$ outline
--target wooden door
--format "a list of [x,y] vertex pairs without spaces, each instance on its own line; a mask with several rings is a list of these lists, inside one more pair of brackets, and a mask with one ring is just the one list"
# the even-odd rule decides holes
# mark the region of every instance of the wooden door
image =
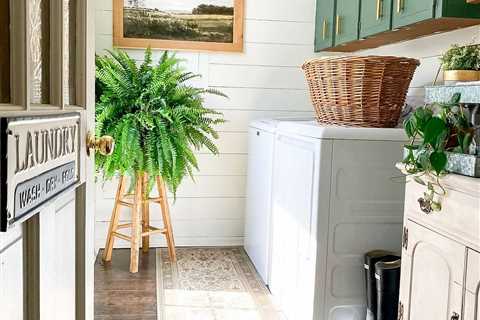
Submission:
[[360,0],[337,0],[335,19],[335,45],[339,45],[351,41],[359,39],[359,27],[360,5]]
[[23,290],[21,290],[23,283],[23,243],[21,229],[18,227],[7,234],[0,234],[0,309],[2,315],[8,315],[8,320],[23,320],[23,308],[18,308],[18,306],[23,306]]
[[428,19],[435,18],[435,6],[438,1],[434,0],[424,0],[420,1],[416,0],[394,0],[393,14],[392,18],[393,22],[393,28],[398,28]]
[[328,48],[333,46],[334,36],[334,22],[335,0],[317,0],[316,5],[316,15],[315,38],[315,51],[319,51],[323,49]]
[[400,311],[403,315],[403,319],[415,320],[419,319],[430,320],[453,320],[457,314],[461,320],[465,253],[465,247],[409,220],[405,227],[402,257],[402,267],[400,301]]
[[360,31],[360,37],[362,38],[366,37],[382,32],[387,31],[391,29],[392,15],[392,0],[363,0],[361,4]]
[[[5,117],[22,117],[33,121],[38,115],[53,117],[74,113],[79,115],[77,138],[80,144],[78,160],[78,177],[75,184],[65,193],[51,200],[30,219],[18,223],[14,229],[9,229],[0,238],[7,237],[20,228],[20,236],[8,249],[0,250],[1,269],[0,286],[0,304],[7,303],[11,309],[5,314],[3,306],[0,318],[7,320],[28,319],[36,320],[93,319],[93,270],[95,255],[93,242],[94,232],[94,168],[93,159],[86,156],[86,132],[94,130],[94,2],[90,0],[2,0],[0,18],[1,41],[0,66],[0,116]],[[20,269],[23,279],[17,279]],[[10,282],[15,279],[15,286]]]

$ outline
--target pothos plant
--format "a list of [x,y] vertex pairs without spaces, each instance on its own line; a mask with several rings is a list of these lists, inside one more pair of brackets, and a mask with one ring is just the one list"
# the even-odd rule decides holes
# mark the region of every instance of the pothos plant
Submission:
[[166,51],[157,63],[153,63],[151,50],[147,48],[143,61],[140,65],[125,52],[120,50],[110,51],[106,56],[96,56],[96,86],[97,92],[96,115],[96,136],[109,135],[115,139],[116,145],[112,155],[107,157],[99,154],[96,158],[97,170],[102,173],[105,180],[110,180],[115,174],[128,175],[135,178],[140,174],[146,173],[151,179],[150,187],[154,177],[161,176],[168,187],[175,193],[183,178],[188,175],[193,178],[193,172],[198,169],[198,163],[194,151],[204,148],[214,154],[219,152],[213,140],[219,138],[215,126],[224,122],[222,114],[204,106],[204,94],[224,95],[217,90],[197,88],[188,84],[189,80],[200,76],[183,70],[179,65],[180,60]]
[[474,130],[460,105],[460,94],[456,93],[452,98],[450,102],[442,104],[437,103],[420,107],[405,121],[404,128],[407,135],[410,139],[410,143],[404,147],[407,151],[404,161],[406,171],[417,182],[427,187],[423,197],[418,200],[423,212],[441,211],[441,198],[446,192],[439,179],[445,175],[448,161],[447,152],[468,153],[474,134]]

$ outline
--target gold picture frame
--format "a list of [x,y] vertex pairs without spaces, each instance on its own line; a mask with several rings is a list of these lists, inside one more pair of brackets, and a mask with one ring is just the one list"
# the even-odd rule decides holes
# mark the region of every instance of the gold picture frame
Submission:
[[153,48],[171,50],[213,51],[234,52],[243,52],[244,0],[232,0],[234,4],[232,41],[230,42],[224,42],[206,41],[165,39],[137,37],[132,36],[126,37],[124,30],[124,6],[125,0],[113,0],[113,43],[114,47],[125,48],[145,48],[149,47]]

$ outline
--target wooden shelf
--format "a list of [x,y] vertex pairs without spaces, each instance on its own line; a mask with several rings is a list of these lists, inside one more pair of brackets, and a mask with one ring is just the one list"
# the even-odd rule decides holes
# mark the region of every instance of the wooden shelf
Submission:
[[322,50],[328,52],[351,52],[379,47],[384,45],[415,39],[424,36],[445,32],[457,29],[464,28],[480,24],[480,19],[452,18],[439,18],[426,20],[401,28],[381,33],[367,38],[354,41]]

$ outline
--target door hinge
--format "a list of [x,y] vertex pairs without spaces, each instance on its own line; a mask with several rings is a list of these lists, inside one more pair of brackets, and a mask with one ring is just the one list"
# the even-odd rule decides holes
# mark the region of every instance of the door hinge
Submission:
[[403,228],[402,243],[402,247],[406,250],[408,250],[408,229],[405,225]]
[[402,302],[400,301],[399,300],[398,307],[398,311],[397,320],[403,320],[404,318],[404,307]]

